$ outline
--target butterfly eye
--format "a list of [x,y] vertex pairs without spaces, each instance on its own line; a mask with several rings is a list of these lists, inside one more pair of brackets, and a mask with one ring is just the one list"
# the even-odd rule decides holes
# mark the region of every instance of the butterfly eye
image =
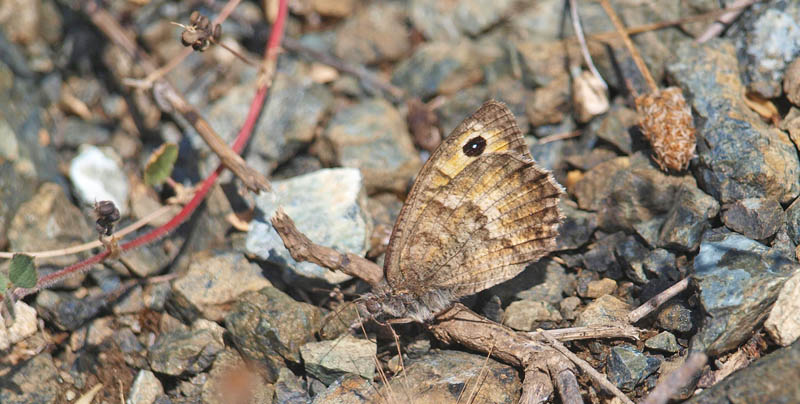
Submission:
[[477,136],[472,138],[463,146],[462,150],[465,155],[472,157],[478,156],[482,154],[485,149],[486,145],[486,140],[481,136]]

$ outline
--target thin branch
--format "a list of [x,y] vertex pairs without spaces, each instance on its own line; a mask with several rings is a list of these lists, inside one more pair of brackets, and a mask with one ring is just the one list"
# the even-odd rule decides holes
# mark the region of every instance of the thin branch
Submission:
[[[599,325],[582,327],[578,327],[555,329],[548,330],[548,334],[552,337],[562,342],[592,339],[615,338],[624,338],[636,340],[638,341],[641,330],[630,325],[624,325]],[[533,338],[537,338],[541,335],[537,332],[529,332],[528,335]]]
[[701,34],[694,40],[698,43],[703,43],[719,35],[725,28],[729,24],[735,20],[744,10],[746,8],[755,3],[759,2],[761,0],[738,0],[728,8],[725,10],[729,10],[724,13]]
[[569,0],[569,4],[573,29],[577,37],[584,60],[592,74],[596,77],[605,89],[609,87],[595,66],[591,57],[584,34],[581,23],[576,0]]
[[705,353],[699,352],[692,352],[682,365],[667,376],[666,380],[658,384],[641,404],[666,404],[670,398],[683,388],[691,383],[692,379],[703,369],[708,359]]
[[663,291],[635,309],[628,314],[627,319],[630,324],[634,324],[655,310],[670,299],[688,288],[690,278],[687,277],[677,283],[669,288]]
[[654,93],[658,91],[658,86],[640,55],[637,49],[634,45],[626,31],[624,25],[616,13],[608,0],[600,0],[600,3],[609,17],[623,41],[623,42],[630,53],[634,61],[644,78],[650,88],[650,91]]
[[597,383],[613,394],[625,404],[635,404],[629,398],[603,375],[596,370],[588,363],[570,351],[560,342],[550,336],[548,331],[543,330],[539,330],[539,333],[550,343],[552,347],[572,361],[585,372]]

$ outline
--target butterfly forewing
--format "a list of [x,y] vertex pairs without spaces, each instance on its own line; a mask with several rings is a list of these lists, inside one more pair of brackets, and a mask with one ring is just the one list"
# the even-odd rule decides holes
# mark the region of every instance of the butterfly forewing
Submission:
[[394,290],[421,295],[434,288],[448,289],[456,297],[474,293],[514,276],[522,270],[527,262],[538,258],[552,250],[560,217],[556,204],[562,190],[549,173],[534,164],[520,131],[510,111],[501,103],[489,101],[454,130],[433,154],[421,171],[398,218],[386,255],[385,276],[388,283]]

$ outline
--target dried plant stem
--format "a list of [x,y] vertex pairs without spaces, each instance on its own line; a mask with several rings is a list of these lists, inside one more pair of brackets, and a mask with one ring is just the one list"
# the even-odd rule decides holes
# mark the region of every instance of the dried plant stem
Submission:
[[679,390],[690,384],[695,375],[703,369],[708,359],[705,353],[700,352],[694,352],[690,354],[681,367],[669,374],[664,382],[658,384],[641,404],[666,404],[671,396],[675,395]]
[[546,136],[540,139],[537,144],[543,144],[551,142],[560,140],[564,140],[580,136],[582,132],[579,130],[574,131],[558,133]]
[[367,85],[376,87],[384,91],[397,100],[405,99],[406,95],[404,90],[382,79],[373,72],[360,65],[355,65],[342,60],[334,56],[311,48],[304,45],[300,42],[291,38],[286,38],[283,45],[286,49],[303,54],[311,59],[332,67],[341,72],[354,76]]
[[581,24],[576,0],[569,0],[571,19],[576,36],[580,45],[581,52],[585,62],[590,71],[602,84],[604,88],[608,88],[607,84],[600,74],[594,64],[589,51]]
[[703,43],[714,37],[718,36],[723,31],[727,24],[729,24],[741,14],[743,10],[751,5],[760,1],[761,0],[738,0],[725,10],[725,12],[700,35],[694,40],[698,43]]
[[673,297],[687,289],[689,284],[689,278],[687,277],[668,288],[652,298],[629,313],[627,319],[630,324],[634,324],[655,310]]
[[600,0],[600,3],[609,17],[616,30],[621,37],[626,47],[630,53],[634,61],[644,78],[650,88],[650,92],[657,92],[659,88],[646,65],[641,57],[641,56],[628,35],[622,22],[610,4],[609,0]]
[[[580,340],[607,338],[626,338],[635,340],[639,340],[639,336],[642,331],[630,325],[598,325],[593,326],[566,328],[548,330],[548,335],[562,342]],[[541,335],[537,332],[531,332],[527,334],[533,338],[537,338]]]
[[551,345],[556,350],[568,358],[585,372],[597,383],[613,394],[624,403],[629,404],[634,404],[625,394],[614,385],[602,374],[597,371],[588,363],[570,351],[560,342],[548,334],[548,331],[543,330],[539,330],[539,332]]
[[[165,224],[148,233],[120,246],[120,250],[124,252],[152,242],[174,230],[189,217],[205,198],[208,192],[215,183],[221,172],[226,168],[221,163],[215,171],[204,180],[192,198],[175,217]],[[47,288],[71,275],[87,271],[93,264],[101,262],[110,255],[110,251],[108,250],[68,267],[64,268],[38,280],[36,287],[31,289],[16,289],[12,295],[16,300],[44,288]],[[257,91],[250,105],[247,117],[238,134],[232,148],[236,153],[241,152],[249,139],[270,88],[262,85]],[[273,25],[265,54],[267,58],[277,57],[276,53],[269,51],[278,47],[283,36],[284,23],[287,13],[287,0],[280,0],[278,17]],[[96,12],[97,4],[93,2],[87,2],[84,6],[87,13]],[[112,31],[113,35],[119,34],[120,30]]]
[[[37,258],[45,258],[70,255],[90,250],[94,248],[102,247],[104,245],[98,240],[66,248],[35,252],[20,252]],[[156,219],[171,211],[175,205],[165,205],[143,217],[137,221],[114,233],[116,237],[121,238],[128,234],[132,233]],[[0,252],[0,258],[5,258],[9,259],[19,252]]]

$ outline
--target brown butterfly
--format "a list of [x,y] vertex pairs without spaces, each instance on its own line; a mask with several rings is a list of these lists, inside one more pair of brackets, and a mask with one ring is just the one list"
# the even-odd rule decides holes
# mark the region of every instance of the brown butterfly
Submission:
[[554,249],[559,226],[563,218],[558,208],[559,197],[564,191],[549,172],[534,162],[513,115],[505,105],[496,101],[488,101],[454,130],[436,149],[421,170],[395,223],[385,257],[384,274],[386,284],[374,293],[364,296],[363,305],[367,314],[373,317],[385,314],[398,318],[408,318],[421,322],[427,321],[461,297],[473,294],[516,276],[531,262],[540,258]]

